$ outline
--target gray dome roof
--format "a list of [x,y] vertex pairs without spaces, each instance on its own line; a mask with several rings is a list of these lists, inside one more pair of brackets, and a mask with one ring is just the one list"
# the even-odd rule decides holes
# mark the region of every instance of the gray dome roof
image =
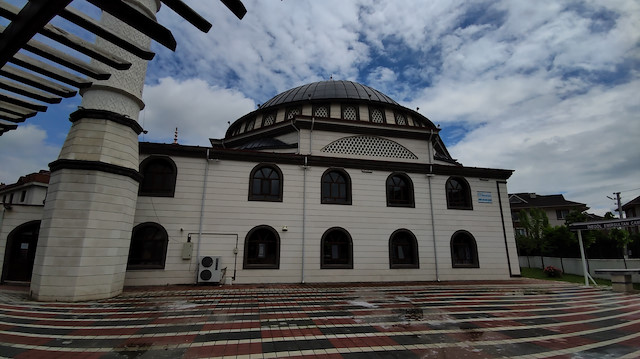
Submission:
[[339,80],[340,81],[324,81],[311,83],[294,88],[281,93],[261,105],[262,109],[287,103],[309,100],[351,99],[360,100],[368,100],[395,105],[399,105],[393,99],[379,91],[356,82]]

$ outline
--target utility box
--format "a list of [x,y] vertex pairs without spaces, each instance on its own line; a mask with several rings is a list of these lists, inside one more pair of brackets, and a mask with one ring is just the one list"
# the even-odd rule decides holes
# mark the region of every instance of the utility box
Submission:
[[185,260],[189,260],[192,258],[193,248],[193,243],[191,242],[186,242],[183,244],[182,253],[182,259]]

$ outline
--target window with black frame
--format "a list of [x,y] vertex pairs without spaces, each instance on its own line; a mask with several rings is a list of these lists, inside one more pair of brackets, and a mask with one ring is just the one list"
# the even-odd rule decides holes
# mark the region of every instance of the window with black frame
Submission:
[[138,225],[133,228],[127,265],[127,270],[156,269],[164,269],[168,243],[168,235],[164,227],[157,223],[151,222],[146,222]]
[[248,198],[251,201],[268,201],[275,202],[282,201],[282,195],[283,187],[282,174],[279,168],[274,165],[257,165],[252,171],[250,175],[249,195]]
[[413,185],[411,180],[407,175],[400,173],[393,173],[387,179],[386,184],[387,206],[392,207],[414,207],[414,198]]
[[337,169],[329,169],[322,175],[321,192],[321,203],[326,204],[351,204],[351,183],[350,178],[345,171]]
[[461,230],[453,234],[450,244],[451,248],[452,266],[455,268],[478,268],[479,264],[476,240],[469,232]]
[[462,209],[469,210],[473,209],[472,207],[471,192],[470,187],[468,183],[464,178],[460,177],[450,177],[446,183],[446,187],[447,209]]
[[418,246],[416,238],[411,231],[405,229],[401,229],[394,232],[389,239],[390,268],[394,269],[405,268],[419,268],[418,251]]
[[174,197],[177,175],[177,168],[173,160],[165,156],[150,156],[141,162],[140,167],[140,172],[143,178],[140,184],[139,191],[139,196]]
[[245,240],[244,261],[243,268],[248,269],[279,269],[280,239],[278,234],[271,226],[259,226],[252,229],[247,235]]
[[353,269],[353,262],[352,239],[348,232],[341,228],[335,227],[328,230],[323,234],[321,242],[321,269]]

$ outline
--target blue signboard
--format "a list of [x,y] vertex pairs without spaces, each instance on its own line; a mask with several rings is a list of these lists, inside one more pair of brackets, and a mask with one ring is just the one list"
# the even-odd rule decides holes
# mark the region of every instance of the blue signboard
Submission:
[[479,192],[481,191],[477,192],[478,198],[478,203],[492,203],[492,193],[490,192]]

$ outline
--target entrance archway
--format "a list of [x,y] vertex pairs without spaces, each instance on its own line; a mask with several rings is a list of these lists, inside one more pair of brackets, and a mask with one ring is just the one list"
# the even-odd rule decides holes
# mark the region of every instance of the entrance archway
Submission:
[[21,224],[8,234],[4,262],[4,266],[2,274],[2,281],[22,281],[27,282],[31,280],[39,233],[40,225],[41,221],[37,220]]

